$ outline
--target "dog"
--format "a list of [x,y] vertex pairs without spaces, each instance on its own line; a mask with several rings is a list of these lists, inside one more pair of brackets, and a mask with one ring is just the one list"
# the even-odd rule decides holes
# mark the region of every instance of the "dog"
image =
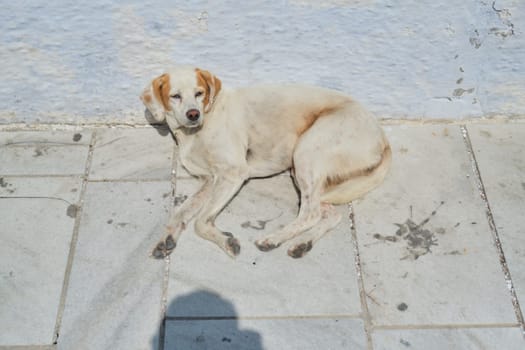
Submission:
[[194,217],[196,235],[216,244],[230,256],[235,258],[240,252],[240,243],[231,233],[220,231],[214,224],[215,218],[248,179],[271,176],[289,170],[300,195],[300,208],[296,218],[282,228],[256,241],[256,246],[262,251],[269,251],[298,236],[287,252],[295,259],[304,256],[323,235],[337,225],[342,220],[334,206],[359,198],[382,182],[388,172],[391,161],[391,151],[388,140],[375,117],[351,97],[337,91],[304,85],[263,85],[232,89],[223,88],[221,80],[208,71],[188,66],[177,66],[156,78],[146,87],[140,97],[154,121],[167,123],[178,145],[180,162],[189,173],[204,180],[203,187],[171,214],[166,229],[166,234],[153,250],[152,257],[162,259],[173,251],[182,232]]

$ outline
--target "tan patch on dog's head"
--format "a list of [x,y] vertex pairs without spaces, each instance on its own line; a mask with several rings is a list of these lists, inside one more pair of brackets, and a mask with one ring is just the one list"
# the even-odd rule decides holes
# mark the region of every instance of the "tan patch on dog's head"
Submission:
[[142,99],[144,103],[148,104],[152,103],[152,97],[149,93],[145,93],[141,96],[141,100]]
[[[170,78],[168,74],[164,74],[153,80],[152,85],[153,89],[153,93],[154,93],[157,100],[161,102],[166,111],[172,110],[169,104],[170,84]],[[145,100],[149,97],[148,96],[144,96]],[[150,101],[152,96],[149,96]]]
[[216,97],[220,91],[222,86],[220,79],[219,79],[208,71],[197,68],[196,69],[197,83],[200,87],[204,89],[204,97],[203,101],[204,107],[204,112],[209,112],[214,102]]

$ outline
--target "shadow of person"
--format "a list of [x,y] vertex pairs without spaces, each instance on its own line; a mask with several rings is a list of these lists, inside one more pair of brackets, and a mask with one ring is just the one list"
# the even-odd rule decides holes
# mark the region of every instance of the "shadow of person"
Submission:
[[202,290],[178,297],[170,303],[167,309],[167,316],[160,328],[159,333],[152,340],[152,350],[205,349],[212,350],[232,349],[263,350],[261,335],[253,330],[239,329],[238,318],[234,305],[216,293]]

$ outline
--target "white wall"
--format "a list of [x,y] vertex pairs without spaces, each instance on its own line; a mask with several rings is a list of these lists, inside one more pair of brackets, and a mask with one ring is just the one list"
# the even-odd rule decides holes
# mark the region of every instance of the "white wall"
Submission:
[[525,116],[525,0],[504,1],[458,0],[325,0],[251,1],[122,1],[113,3],[107,0],[77,1],[69,0],[33,1],[3,1],[0,12],[0,123],[23,122],[144,122],[142,106],[137,96],[148,81],[173,63],[190,63],[212,71],[230,86],[246,85],[255,82],[304,82],[346,91],[362,101],[381,118],[459,118],[501,115]]

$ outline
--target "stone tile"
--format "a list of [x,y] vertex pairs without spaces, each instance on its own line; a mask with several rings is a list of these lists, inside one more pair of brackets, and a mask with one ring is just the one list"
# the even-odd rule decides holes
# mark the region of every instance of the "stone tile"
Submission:
[[468,127],[469,133],[493,216],[502,244],[518,297],[523,308],[525,301],[525,256],[525,228],[523,216],[525,212],[525,124],[490,125],[473,125]]
[[0,196],[5,197],[29,197],[28,200],[33,199],[47,199],[51,200],[56,199],[62,200],[69,205],[75,205],[78,199],[81,188],[81,182],[82,180],[80,176],[74,177],[55,177],[51,178],[43,177],[15,177],[5,176],[0,178]]
[[356,223],[367,300],[373,323],[377,325],[438,324],[478,324],[491,323],[515,324],[516,320],[508,291],[492,239],[486,216],[459,127],[455,126],[391,126],[385,128],[393,148],[393,162],[391,171],[385,183],[362,199],[354,203]]
[[268,350],[295,349],[300,350],[335,349],[366,349],[366,337],[362,320],[346,319],[269,319],[249,320],[243,319],[233,320],[205,320],[167,321],[166,328],[165,349],[233,349]]
[[133,179],[152,179],[169,180],[171,176],[173,149],[175,144],[170,134],[161,135],[155,128],[121,129],[104,129],[96,131],[93,157],[90,175],[90,180]]
[[160,314],[164,263],[149,257],[151,249],[162,234],[170,199],[171,187],[170,182],[126,182],[124,183],[89,183],[87,188],[76,250],[71,275],[58,345],[58,349],[151,349],[156,337]]
[[0,146],[19,146],[39,144],[44,144],[58,146],[83,145],[90,145],[92,131],[79,129],[80,130],[34,131],[4,131],[0,132]]
[[39,131],[27,132],[0,132],[0,163],[2,166],[0,169],[0,175],[75,175],[84,173],[89,147],[88,147],[91,137],[91,131],[67,131],[43,132]]
[[375,350],[417,349],[434,350],[467,350],[490,349],[496,349],[517,350],[525,348],[525,341],[519,328],[498,328],[442,329],[408,330],[389,330],[375,331],[372,337]]
[[[216,224],[222,230],[232,232],[241,242],[241,254],[233,260],[215,245],[196,236],[191,224],[180,239],[176,249],[172,255],[168,296],[170,300],[198,290],[205,290],[219,294],[234,303],[241,317],[261,316],[320,315],[358,315],[361,311],[350,229],[347,206],[339,207],[345,218],[340,225],[317,243],[309,254],[301,259],[292,259],[287,254],[288,243],[271,252],[264,253],[255,248],[254,241],[293,219],[297,212],[298,198],[290,178],[283,176],[276,176],[272,178],[252,180],[246,185],[218,217]],[[168,309],[168,316],[232,316],[229,310],[218,309],[212,306],[204,308],[200,305],[187,304],[185,308],[174,310]],[[177,198],[183,198],[197,190],[198,181],[179,179],[177,183]]]
[[80,178],[0,178],[0,211],[2,215],[0,228],[0,315],[0,345],[24,345],[51,344],[58,310],[71,239],[75,222],[74,218],[75,210],[69,209],[78,199],[81,182]]

